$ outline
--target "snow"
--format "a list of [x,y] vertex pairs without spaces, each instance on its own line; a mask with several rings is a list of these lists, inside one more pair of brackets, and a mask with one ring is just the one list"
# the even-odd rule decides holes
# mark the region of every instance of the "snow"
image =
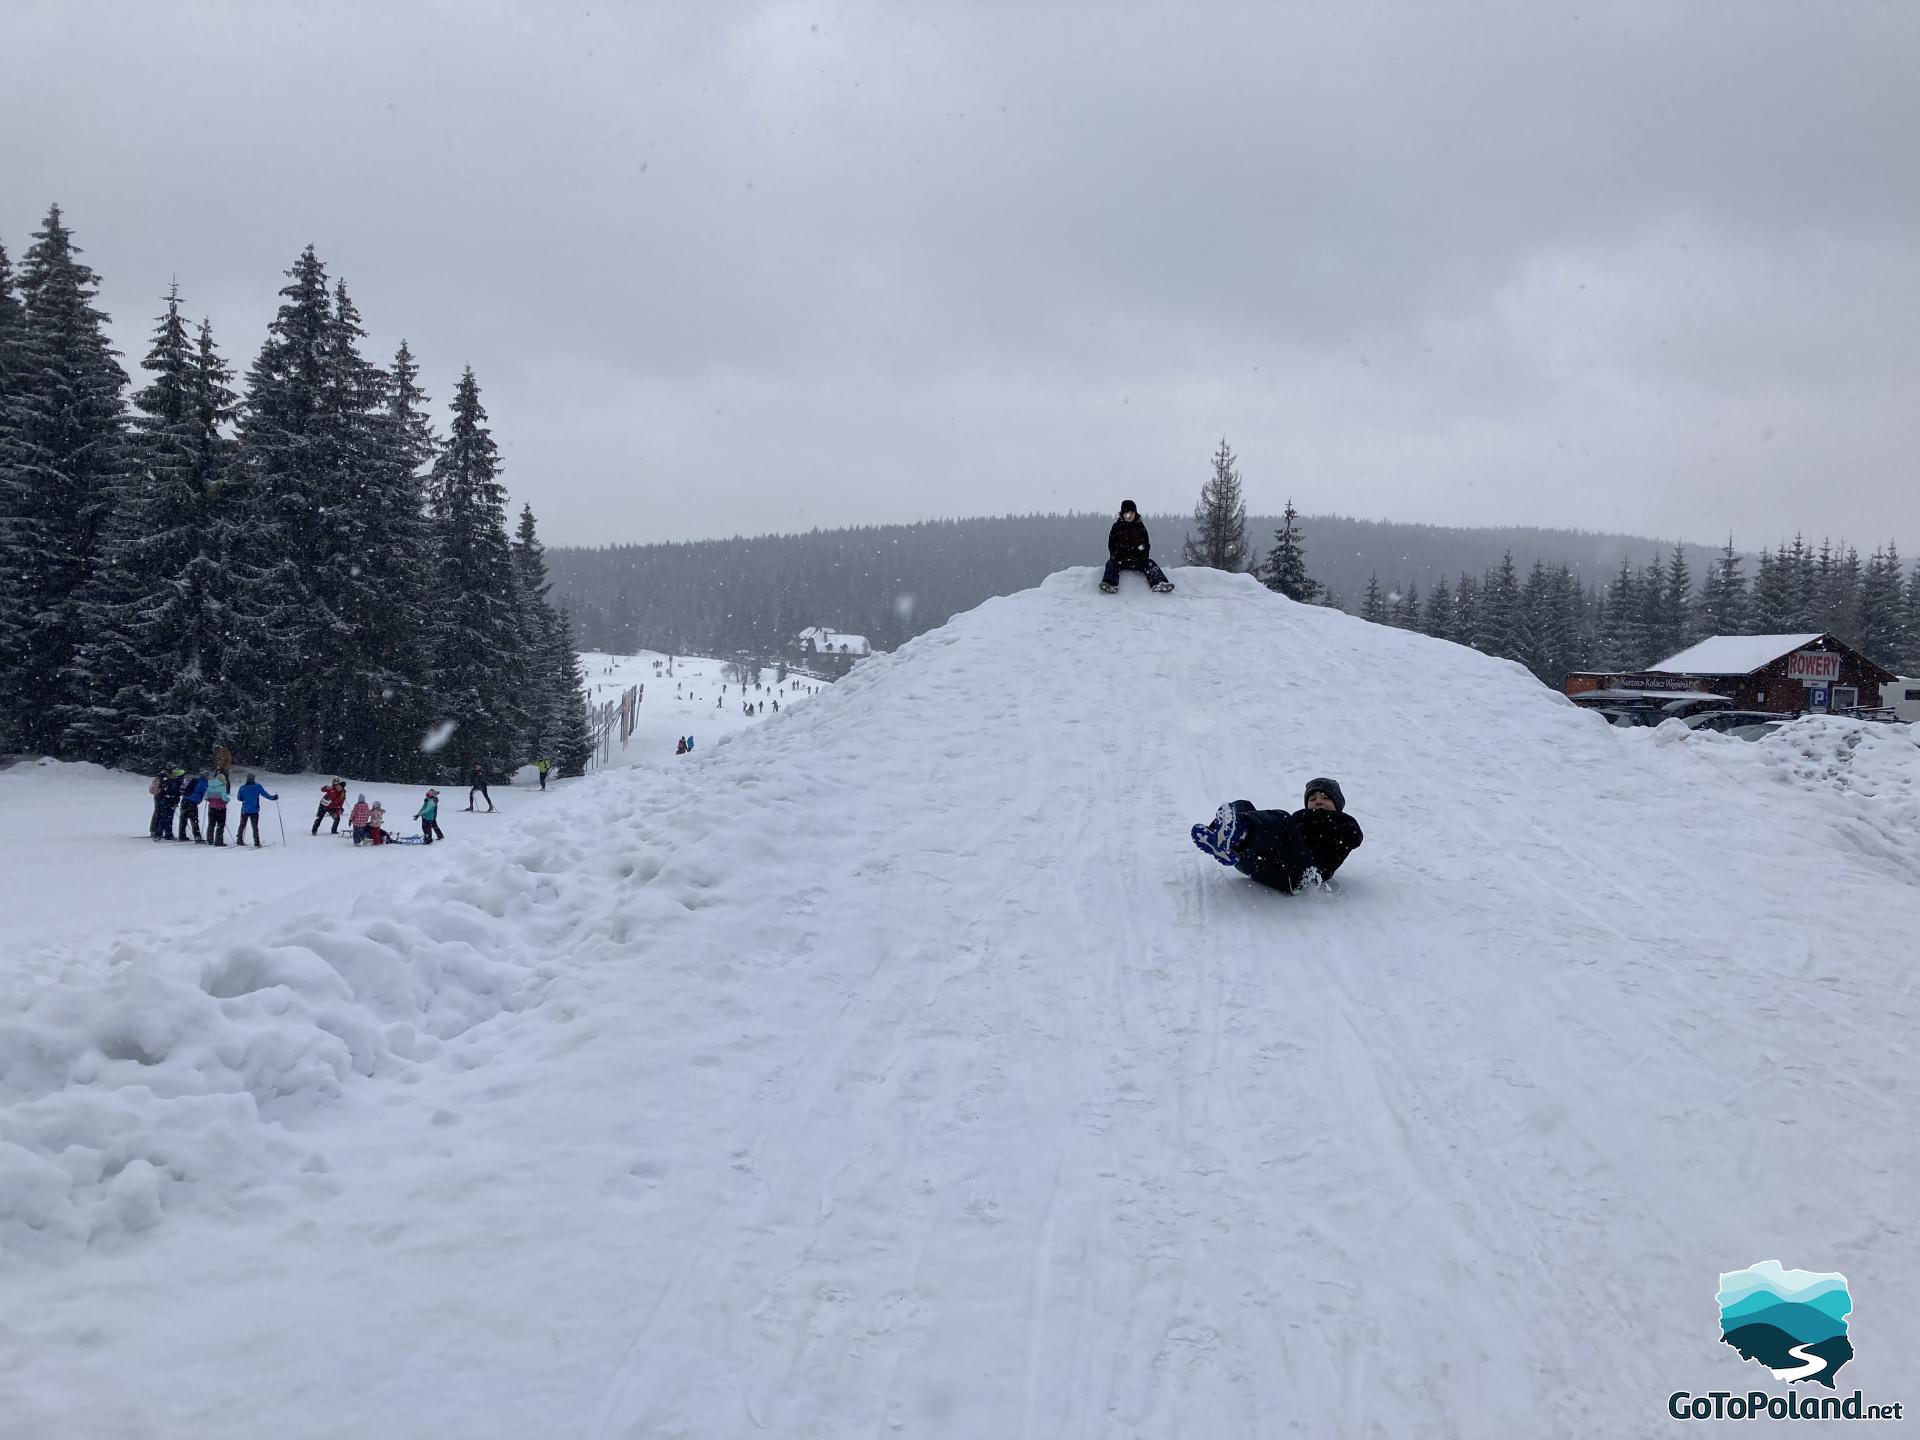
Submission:
[[1713,636],[1650,668],[1653,672],[1706,675],[1746,675],[1823,637],[1819,632],[1806,634]]
[[[1718,1341],[1719,1276],[1765,1259],[1850,1277],[1858,1383],[1868,1398],[1900,1398],[1917,1343],[1912,937],[1920,920],[1920,750],[1911,727],[1801,721],[1751,745],[1679,726],[1615,730],[1501,660],[1272,595],[1247,578],[1185,569],[1175,595],[1098,596],[1084,568],[983,606],[687,757],[630,746],[629,763],[548,791],[495,790],[500,815],[468,818],[450,791],[446,845],[373,854],[321,837],[242,857],[136,843],[146,806],[139,779],[30,764],[0,773],[12,898],[58,959],[11,952],[0,1024],[0,1412],[11,1436],[1106,1436],[1643,1434],[1663,1429],[1668,1391],[1770,1383]],[[1331,895],[1279,896],[1211,863],[1185,835],[1225,797],[1296,806],[1306,777],[1335,775],[1368,836]]]

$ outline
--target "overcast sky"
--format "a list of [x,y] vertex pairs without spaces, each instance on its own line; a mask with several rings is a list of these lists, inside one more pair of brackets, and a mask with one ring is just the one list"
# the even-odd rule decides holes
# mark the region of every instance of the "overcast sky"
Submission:
[[1920,3],[1516,4],[695,4],[159,3],[10,0],[0,12],[0,239],[16,261],[55,200],[99,272],[119,343],[136,362],[170,279],[242,371],[261,341],[287,267],[309,241],[353,293],[382,356],[407,337],[439,408],[465,363],[478,372],[514,498],[532,501],[550,542],[650,540],[1039,509],[1190,509],[1222,434],[1238,452],[1249,505],[1445,523],[1565,524],[1758,547],[1801,529],[1920,549]]

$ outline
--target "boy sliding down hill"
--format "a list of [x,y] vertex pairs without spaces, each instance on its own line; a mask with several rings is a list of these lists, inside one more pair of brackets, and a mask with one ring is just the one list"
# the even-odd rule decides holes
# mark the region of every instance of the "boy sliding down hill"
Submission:
[[1190,827],[1194,844],[1222,864],[1231,865],[1258,882],[1289,893],[1322,885],[1364,840],[1359,824],[1344,813],[1344,796],[1337,781],[1323,777],[1307,782],[1303,809],[1296,812],[1256,810],[1250,802],[1238,799],[1221,806],[1211,824]]
[[1160,593],[1171,592],[1174,587],[1150,556],[1150,542],[1147,530],[1131,500],[1123,500],[1119,517],[1110,529],[1108,558],[1100,585],[1103,593],[1117,592],[1120,570],[1125,569],[1142,571],[1151,588]]

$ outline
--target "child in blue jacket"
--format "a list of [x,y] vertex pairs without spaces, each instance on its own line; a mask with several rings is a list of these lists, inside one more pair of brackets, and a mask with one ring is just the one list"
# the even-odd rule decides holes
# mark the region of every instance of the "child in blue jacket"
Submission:
[[424,843],[430,845],[436,838],[444,840],[445,836],[437,822],[437,813],[439,793],[436,789],[429,789],[424,797],[422,806],[415,816],[421,823]]
[[277,802],[278,797],[259,784],[254,774],[249,773],[244,784],[239,788],[237,795],[242,805],[242,814],[235,844],[240,847],[244,845],[249,821],[253,828],[255,848],[261,848],[259,828],[259,805],[263,797]]
[[187,842],[191,828],[193,843],[203,843],[198,808],[207,793],[207,780],[204,774],[196,774],[187,784],[181,795],[176,829],[178,842]]

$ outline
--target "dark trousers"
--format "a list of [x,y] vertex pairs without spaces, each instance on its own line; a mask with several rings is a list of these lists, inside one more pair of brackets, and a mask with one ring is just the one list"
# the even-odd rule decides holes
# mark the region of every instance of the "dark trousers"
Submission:
[[190,828],[193,841],[197,843],[202,839],[198,815],[198,805],[183,800],[178,809],[177,838],[181,841],[187,841]]
[[210,807],[208,811],[207,828],[207,842],[212,845],[225,846],[224,836],[226,825],[227,812],[225,807]]
[[171,839],[173,834],[172,825],[174,802],[162,796],[156,796],[150,826],[150,836],[155,839]]
[[470,787],[468,811],[474,809],[473,801],[475,794],[486,800],[488,811],[494,810],[486,784]]
[[235,845],[244,845],[249,824],[251,824],[253,830],[255,847],[259,848],[261,844],[259,829],[259,812],[243,812],[236,837]]
[[1283,810],[1264,811],[1255,809],[1250,801],[1234,801],[1234,809],[1247,821],[1248,833],[1237,848],[1238,859],[1235,868],[1258,882],[1289,893],[1296,891],[1305,872],[1313,863],[1313,858],[1291,813]]
[[317,835],[321,823],[331,814],[332,820],[332,825],[330,833],[337,834],[339,830],[342,814],[339,810],[330,809],[329,805],[323,801],[319,807],[310,833]]
[[539,771],[539,787],[543,792],[546,787],[548,775],[546,771]]
[[445,836],[435,819],[422,818],[421,822],[423,838],[423,843],[428,844],[434,843],[435,839],[445,840]]
[[1124,569],[1142,572],[1150,586],[1166,583],[1166,576],[1157,563],[1150,558],[1123,560],[1109,557],[1105,567],[1102,584],[1117,586],[1120,572]]

